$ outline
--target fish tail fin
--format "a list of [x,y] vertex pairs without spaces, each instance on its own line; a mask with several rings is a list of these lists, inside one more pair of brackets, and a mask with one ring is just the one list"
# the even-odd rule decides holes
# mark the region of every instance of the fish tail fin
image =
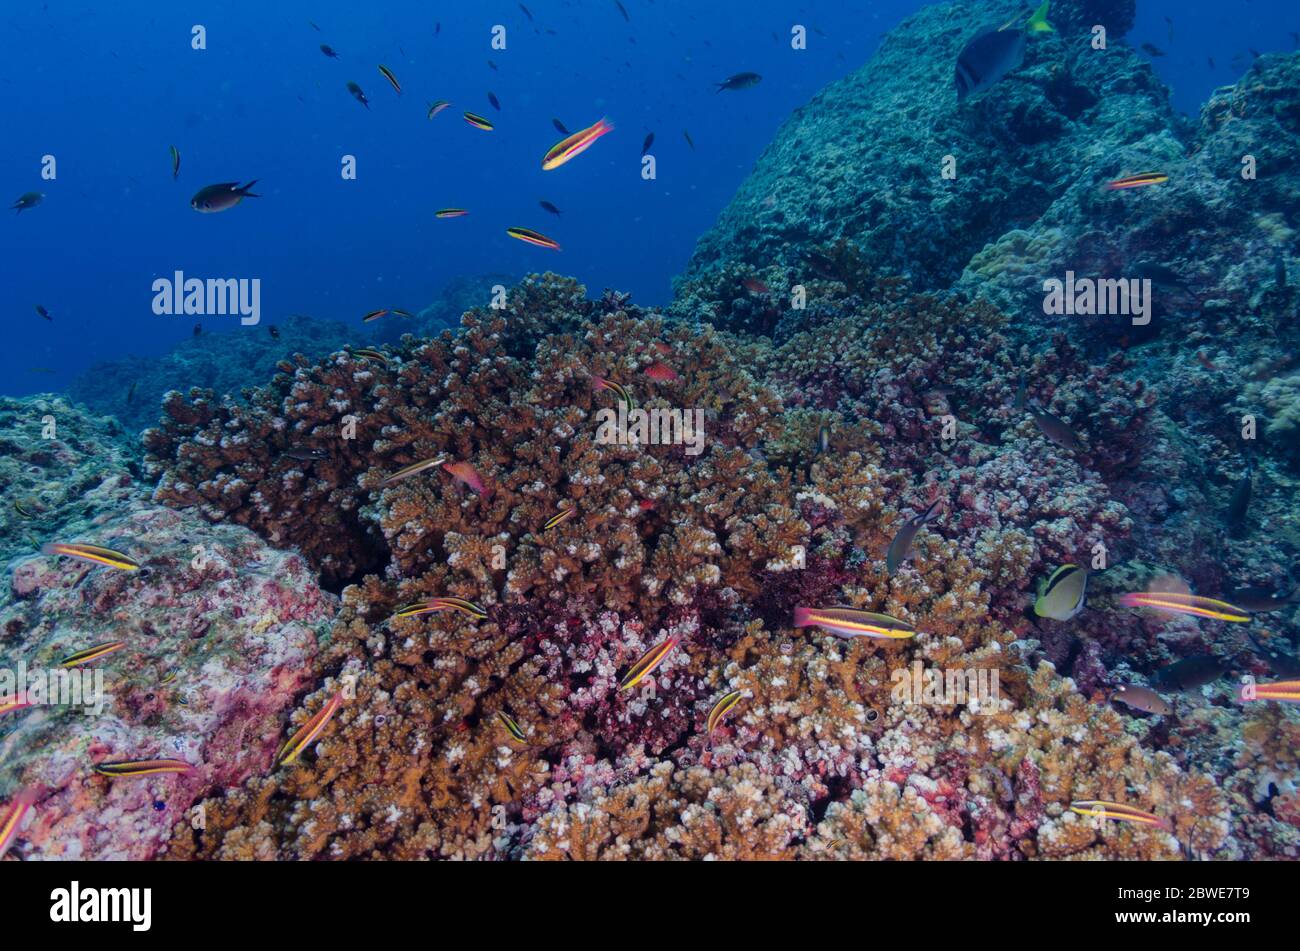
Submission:
[[256,184],[257,180],[253,180],[239,190],[240,194],[246,197],[263,197],[257,194],[256,194],[251,191],[252,187]]
[[1046,19],[1050,0],[1045,0],[1033,13],[1027,22],[1026,27],[1029,32],[1054,32],[1054,29]]
[[796,606],[794,610],[794,619],[793,626],[799,628],[811,626],[811,622],[809,618],[810,609],[806,607]]

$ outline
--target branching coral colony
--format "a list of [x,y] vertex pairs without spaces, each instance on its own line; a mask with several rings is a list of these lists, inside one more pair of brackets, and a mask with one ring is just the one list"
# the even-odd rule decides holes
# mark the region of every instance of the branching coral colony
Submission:
[[[1199,736],[1245,724],[1227,784],[1207,778],[1208,742],[1165,743],[1151,722],[1106,701],[1116,674],[1094,655],[1099,686],[1087,697],[1043,658],[1052,620],[1031,625],[1024,612],[1034,580],[1064,562],[1086,563],[1097,545],[1132,553],[1131,518],[1108,484],[1140,464],[1152,394],[1122,375],[1123,360],[1091,368],[1062,340],[1038,356],[1002,347],[1000,314],[980,304],[828,279],[808,287],[824,318],[782,340],[663,318],[610,293],[591,301],[576,282],[547,273],[513,289],[504,308],[468,311],[461,332],[425,342],[409,337],[378,360],[340,351],[316,367],[299,363],[241,404],[198,391],[168,396],[164,424],[145,435],[160,500],[240,523],[303,554],[342,589],[342,610],[315,663],[319,685],[284,731],[299,740],[341,690],[347,698],[312,750],[205,803],[205,828],[177,825],[171,855],[210,858],[896,858],[1227,857],[1295,854],[1294,803],[1266,814],[1253,788],[1294,764],[1294,746],[1277,741],[1277,708],[1203,704],[1193,712]],[[702,408],[704,448],[598,440],[597,413],[625,401],[642,408]],[[917,668],[997,675],[997,691],[980,703],[918,702],[898,691],[898,672]],[[816,627],[792,627],[795,605],[840,605],[890,616],[916,636],[838,639]],[[906,520],[936,503],[942,517],[919,528],[903,563],[890,573],[883,554]],[[1079,447],[1063,452],[1022,411],[1026,399],[1070,422]],[[742,275],[725,272],[707,294],[753,296]],[[762,287],[788,286],[789,275],[765,274]]]

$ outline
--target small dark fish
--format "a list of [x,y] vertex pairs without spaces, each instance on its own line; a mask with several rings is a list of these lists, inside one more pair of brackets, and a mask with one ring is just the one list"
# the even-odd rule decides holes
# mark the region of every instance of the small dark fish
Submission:
[[174,181],[178,178],[181,160],[179,150],[173,145],[169,147],[172,160],[173,176]]
[[1146,42],[1141,44],[1141,49],[1149,55],[1153,57],[1163,57],[1165,53],[1153,44]]
[[1252,459],[1247,459],[1247,470],[1235,486],[1229,501],[1226,517],[1227,524],[1235,534],[1242,532],[1247,526],[1246,518],[1253,489],[1254,464]]
[[312,21],[309,20],[308,22],[310,26],[318,32],[321,32],[321,28],[316,24]]
[[489,91],[487,97],[490,103],[497,111],[501,111],[501,107],[498,99],[493,92]]
[[717,93],[726,90],[739,90],[753,87],[761,81],[761,75],[753,72],[741,72],[730,77],[720,83],[715,84]]
[[324,55],[330,58],[338,58],[338,54],[332,47],[327,44],[322,43],[319,48]]
[[52,317],[46,308],[42,305],[37,304],[34,308],[37,314],[47,321],[52,321]]
[[193,328],[192,333],[193,337],[198,337],[202,335],[203,331],[202,328],[201,323],[196,323]]
[[1155,672],[1153,679],[1157,685],[1170,690],[1184,691],[1197,689],[1222,677],[1227,670],[1227,666],[1217,658],[1211,655],[1201,655],[1186,658],[1160,668]]
[[497,65],[492,59],[487,60],[487,65],[494,71],[500,71]]
[[650,132],[645,138],[641,153],[642,157],[646,155],[654,142],[655,136],[654,132]]
[[273,339],[279,339],[281,335],[280,331],[277,327],[272,325],[268,327],[268,331],[270,335]]
[[1171,268],[1156,262],[1141,262],[1134,267],[1134,274],[1139,278],[1152,280],[1153,285],[1171,289],[1185,287],[1185,282],[1178,272]]
[[441,29],[441,25],[440,21],[435,23],[434,35],[437,36],[440,34]]
[[201,213],[214,213],[224,211],[236,206],[246,197],[256,198],[261,196],[251,192],[251,188],[255,185],[257,180],[253,180],[240,188],[237,182],[223,183],[204,187],[191,198],[191,207]]
[[1023,372],[1019,375],[1019,380],[1013,404],[1013,408],[1017,411],[1023,411],[1026,407],[1027,403],[1026,382]]
[[532,14],[528,9],[528,8],[521,3],[517,4],[521,10],[525,15],[530,22],[534,22],[534,18]]
[[1028,410],[1039,429],[1051,442],[1067,450],[1077,451],[1083,448],[1081,444],[1070,427],[1062,420],[1050,413],[1029,405]]
[[619,0],[614,0],[615,4],[625,21],[630,22],[630,17],[627,11]]
[[542,199],[539,204],[544,210],[557,216],[561,216],[561,211],[556,206],[550,202]]
[[1285,261],[1280,255],[1276,260],[1275,265],[1275,283],[1278,289],[1285,289],[1287,286],[1287,271]]
[[567,128],[557,118],[553,118],[552,121],[554,127],[561,135],[567,136],[571,134]]
[[378,70],[395,90],[400,97],[402,90],[401,85],[391,70],[383,64],[378,64]]
[[909,555],[914,538],[920,528],[937,516],[933,512],[940,502],[937,498],[925,510],[909,519],[905,520],[902,526],[890,544],[888,549],[886,562],[888,573],[893,574]]
[[1207,63],[1210,69],[1213,70],[1216,68],[1215,62],[1212,57],[1207,57]]
[[347,88],[350,94],[359,102],[369,110],[369,105],[368,100],[361,88],[357,83],[350,81],[347,84]]
[[1279,648],[1272,647],[1261,641],[1253,633],[1248,635],[1257,652],[1262,656],[1274,674],[1284,678],[1293,678],[1300,677],[1300,659],[1291,653]]
[[40,204],[44,197],[43,193],[35,192],[23,193],[10,207],[18,213],[29,208],[32,208]]
[[1224,596],[1233,604],[1253,614],[1273,612],[1295,603],[1297,590],[1294,586],[1286,592],[1278,592],[1274,590],[1251,586],[1230,591]]
[[133,381],[128,390],[126,396],[126,403],[131,405],[136,391],[137,382]]
[[692,151],[695,151],[695,146],[693,141],[688,130],[684,130],[683,133],[685,140]]
[[325,459],[329,457],[329,453],[326,450],[303,447],[294,447],[285,451],[284,455],[289,458],[300,461],[312,461]]
[[1248,50],[1251,55],[1252,59],[1257,59],[1262,55],[1259,51],[1253,48],[1248,48]]
[[1019,29],[998,30],[990,29],[978,35],[965,46],[959,55],[955,67],[955,83],[959,102],[970,96],[990,89],[1009,73],[1019,68],[1023,62],[1026,43],[1026,33]]

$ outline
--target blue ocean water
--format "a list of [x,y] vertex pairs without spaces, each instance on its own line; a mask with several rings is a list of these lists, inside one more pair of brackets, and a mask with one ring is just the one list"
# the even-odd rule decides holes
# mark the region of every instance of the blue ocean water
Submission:
[[[4,279],[0,286],[8,334],[0,361],[5,391],[16,395],[60,388],[98,360],[165,351],[191,334],[194,318],[159,316],[151,310],[153,280],[181,271],[191,278],[260,278],[263,323],[293,312],[353,322],[377,307],[419,310],[456,276],[553,270],[578,277],[594,291],[615,287],[648,304],[667,302],[672,279],[790,112],[870,58],[883,33],[922,5],[914,0],[856,3],[839,0],[620,0],[568,0],[457,3],[250,2],[168,3],[131,0],[112,4],[52,1],[7,3],[0,19],[5,54],[0,59],[0,177],[7,203],[32,190],[47,196],[37,209],[3,215]],[[1153,64],[1179,109],[1193,116],[1208,93],[1245,73],[1254,54],[1295,48],[1293,0],[1141,2],[1131,45],[1151,44]],[[578,161],[543,172],[539,159],[557,139],[553,117],[575,132],[606,115],[617,128]],[[221,214],[197,214],[188,202],[206,184],[256,179],[259,197]],[[507,238],[507,226],[532,227],[562,243],[560,254]],[[763,74],[756,88],[717,94],[713,84],[744,70]],[[657,179],[641,179],[641,143],[653,131]],[[206,318],[205,333],[248,333],[235,318]],[[479,133],[460,118],[465,109],[490,118],[496,131]],[[808,50],[792,51],[789,31],[796,22],[809,28]],[[467,208],[466,218],[436,221],[433,212],[446,205]],[[347,82],[359,83],[371,103],[369,111],[348,95]],[[452,107],[430,121],[425,110],[434,99],[451,99]],[[386,63],[403,85],[399,96],[376,69]],[[355,155],[356,180],[342,178],[341,162]],[[206,49],[191,48],[195,24],[206,30]],[[506,28],[506,49],[491,48],[496,25]],[[181,155],[180,177],[173,181],[169,146]],[[56,178],[42,179],[44,157],[54,157]],[[538,207],[543,199],[562,209],[558,219]],[[337,60],[320,53],[321,42],[338,51]]]

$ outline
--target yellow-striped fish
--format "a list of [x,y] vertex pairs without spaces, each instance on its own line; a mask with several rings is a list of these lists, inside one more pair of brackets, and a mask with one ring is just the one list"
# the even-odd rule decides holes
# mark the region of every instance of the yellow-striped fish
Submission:
[[389,360],[387,356],[380,351],[370,348],[359,348],[351,351],[354,356],[375,362],[385,366],[389,366]]
[[28,812],[35,801],[36,796],[34,790],[21,790],[0,812],[0,859],[2,859],[17,837],[19,831]]
[[68,668],[91,662],[118,651],[126,646],[126,641],[118,641],[104,642],[72,654],[60,661],[60,667]]
[[439,100],[430,104],[427,114],[427,118],[431,120],[433,118],[451,105],[450,101],[444,100]]
[[541,163],[543,170],[552,170],[566,163],[589,148],[599,138],[615,128],[604,117],[592,126],[570,135],[552,147],[544,156]]
[[180,166],[180,154],[177,148],[173,145],[169,147],[172,161],[173,175],[174,181],[178,178]]
[[320,711],[313,716],[286,741],[277,754],[274,763],[275,767],[292,764],[311,743],[317,738],[340,707],[343,700],[343,694],[340,690],[330,699]]
[[498,721],[515,741],[526,744],[526,736],[516,721],[502,710],[497,715]]
[[465,111],[463,115],[464,120],[473,127],[485,131],[492,131],[494,128],[493,124],[487,119],[471,112]]
[[742,697],[742,692],[738,690],[732,690],[719,699],[711,709],[708,715],[706,725],[706,732],[710,737],[715,729],[726,715],[738,704]]
[[60,543],[56,542],[43,545],[41,551],[47,555],[60,555],[127,571],[135,571],[140,569],[141,565],[123,553],[115,550],[94,545],[78,543]]
[[391,618],[400,618],[411,617],[451,610],[458,611],[479,620],[487,619],[488,615],[486,611],[472,602],[463,599],[451,597],[441,597],[418,601],[399,608]]
[[620,685],[620,689],[629,689],[634,687],[660,665],[676,645],[677,637],[670,637],[653,647],[642,656],[632,667],[625,676]]
[[402,90],[400,84],[395,76],[389,68],[380,63],[378,70],[391,85],[400,96]]
[[120,761],[113,763],[99,763],[94,766],[94,772],[109,777],[135,777],[159,774],[191,772],[195,769],[194,765],[178,759],[147,759],[143,760]]
[[914,637],[917,632],[912,625],[889,615],[850,608],[813,608],[798,606],[794,610],[794,628],[818,626],[842,638],[865,637],[885,639],[906,639]]
[[13,503],[13,507],[19,516],[25,519],[33,520],[38,517],[36,514],[25,507],[20,500],[15,500]]
[[1167,182],[1169,177],[1166,173],[1156,172],[1147,172],[1120,178],[1109,182],[1105,186],[1107,190],[1124,190]]
[[576,514],[577,510],[576,504],[564,508],[557,514],[550,518],[543,527],[544,532],[560,524]]
[[439,466],[446,460],[445,455],[413,463],[400,469],[384,479],[379,486],[384,487],[399,482],[432,468]]
[[363,316],[363,322],[372,322],[381,318],[389,313],[389,310],[385,308],[372,311]]
[[614,393],[620,402],[624,404],[626,410],[629,414],[635,407],[635,402],[631,390],[619,383],[593,374],[592,379],[593,388],[595,391],[608,390]]
[[400,309],[394,308],[389,312],[394,316],[405,318],[412,318],[414,315],[410,312]]
[[1246,684],[1239,688],[1238,696],[1242,701],[1270,700],[1284,702],[1300,702],[1300,680],[1291,680],[1268,683],[1254,683]]
[[442,219],[456,218],[466,216],[469,214],[468,210],[461,208],[444,208],[435,212],[435,218]]
[[1133,608],[1146,608],[1167,613],[1186,615],[1238,623],[1251,622],[1249,613],[1240,608],[1226,602],[1184,593],[1172,592],[1147,591],[1123,594],[1119,600],[1123,606]]
[[530,229],[519,227],[511,227],[506,229],[508,235],[516,239],[533,245],[559,251],[561,247],[558,242],[540,233]]
[[29,701],[15,699],[10,701],[0,702],[0,717],[5,714],[19,711],[33,705]]
[[1158,827],[1168,831],[1173,829],[1172,821],[1166,818],[1162,818],[1150,812],[1111,801],[1101,800],[1082,800],[1072,802],[1070,806],[1071,811],[1084,816],[1095,817]]

